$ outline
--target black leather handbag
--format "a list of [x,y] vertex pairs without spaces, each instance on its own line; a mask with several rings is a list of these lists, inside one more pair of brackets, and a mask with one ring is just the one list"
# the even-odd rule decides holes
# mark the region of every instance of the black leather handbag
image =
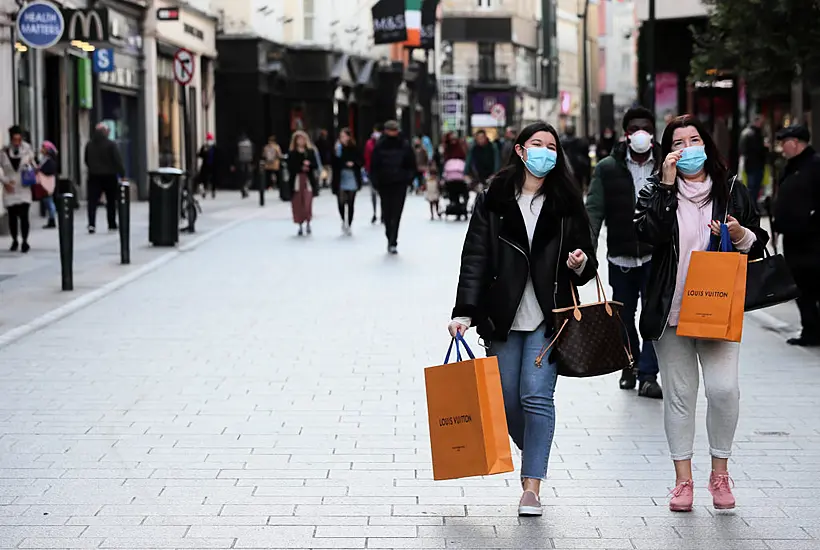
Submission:
[[575,288],[572,284],[573,307],[552,310],[555,335],[551,342],[543,348],[536,360],[536,366],[540,367],[544,358],[552,349],[559,376],[579,378],[607,375],[633,366],[632,352],[624,344],[625,326],[620,316],[620,312],[623,306],[620,302],[608,301],[601,281],[596,273],[598,289],[598,302],[589,304],[578,305]]
[[793,300],[799,297],[800,293],[784,257],[780,254],[772,255],[766,249],[764,258],[748,261],[745,302],[745,311],[752,311],[773,306]]

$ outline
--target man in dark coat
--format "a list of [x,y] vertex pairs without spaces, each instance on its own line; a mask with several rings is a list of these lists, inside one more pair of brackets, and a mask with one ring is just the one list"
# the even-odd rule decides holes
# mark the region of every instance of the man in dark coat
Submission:
[[641,298],[645,299],[647,284],[651,270],[652,249],[648,244],[640,242],[632,221],[639,192],[649,183],[648,179],[661,165],[660,146],[654,142],[655,118],[652,112],[642,107],[636,107],[627,111],[623,120],[623,127],[627,140],[617,145],[610,155],[596,165],[586,203],[592,229],[593,244],[597,245],[603,223],[607,224],[607,246],[609,269],[609,282],[613,289],[613,300],[624,303],[622,315],[631,349],[638,366],[637,379],[633,368],[623,370],[619,388],[626,390],[634,389],[639,382],[639,396],[659,399],[664,396],[658,381],[659,366],[652,343],[645,341],[642,349],[635,323],[636,311]]
[[97,124],[90,142],[86,146],[84,158],[88,171],[88,232],[93,234],[96,230],[96,211],[99,205],[100,197],[104,192],[106,199],[106,204],[108,227],[112,231],[117,229],[117,207],[119,200],[119,178],[126,176],[122,158],[117,144],[110,139],[108,127],[103,124]]
[[416,176],[417,169],[415,155],[410,143],[400,135],[398,122],[392,120],[385,123],[384,130],[375,147],[372,156],[370,177],[378,192],[381,199],[382,216],[384,221],[388,243],[388,252],[393,255],[397,254],[397,241],[400,222],[408,189]]
[[810,134],[808,128],[802,125],[795,125],[783,129],[776,136],[781,143],[783,154],[788,161],[777,193],[772,224],[775,231],[783,235],[784,255],[801,293],[797,301],[802,323],[802,332],[800,337],[789,339],[788,344],[799,346],[814,347],[820,346],[820,156],[810,144]]

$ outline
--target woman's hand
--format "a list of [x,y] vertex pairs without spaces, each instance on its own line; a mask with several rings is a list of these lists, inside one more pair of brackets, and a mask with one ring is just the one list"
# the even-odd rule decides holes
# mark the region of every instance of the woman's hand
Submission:
[[448,326],[448,330],[451,335],[454,339],[457,333],[463,336],[467,331],[469,327],[466,326],[456,321],[451,321]]
[[3,184],[4,189],[6,193],[13,194],[14,192],[14,183],[12,182],[8,182]]
[[353,168],[354,164],[352,161],[348,161],[346,164],[347,167],[349,168]]
[[572,270],[576,270],[581,268],[584,264],[587,259],[586,254],[582,250],[578,249],[568,255],[567,266]]
[[[730,237],[733,243],[739,242],[745,235],[745,230],[733,216],[728,215],[726,224],[728,228]],[[720,236],[721,228],[721,222],[718,220],[713,220],[710,225],[711,233],[715,236]]]
[[677,163],[680,159],[682,155],[682,150],[677,151],[673,151],[668,154],[662,166],[662,184],[671,185],[676,181],[677,173]]

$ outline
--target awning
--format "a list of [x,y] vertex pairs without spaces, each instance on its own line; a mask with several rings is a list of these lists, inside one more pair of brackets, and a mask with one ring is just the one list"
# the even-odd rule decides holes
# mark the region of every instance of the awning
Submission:
[[349,55],[343,52],[335,61],[331,71],[331,79],[337,81],[338,85],[352,87],[355,85],[355,79],[349,67]]
[[376,60],[368,59],[362,67],[359,72],[356,84],[360,86],[364,86],[373,85],[372,81],[373,71],[376,65]]

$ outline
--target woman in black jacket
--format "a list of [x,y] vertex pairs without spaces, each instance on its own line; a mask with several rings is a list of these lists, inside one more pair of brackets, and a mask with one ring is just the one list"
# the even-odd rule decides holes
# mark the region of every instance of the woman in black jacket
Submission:
[[643,339],[654,340],[664,387],[664,407],[665,429],[676,474],[676,485],[670,503],[670,510],[685,512],[692,510],[693,492],[691,461],[692,457],[700,362],[708,402],[707,429],[712,459],[712,472],[709,485],[716,509],[729,509],[735,506],[727,465],[738,420],[739,400],[738,370],[739,344],[734,342],[714,341],[677,336],[676,332],[691,253],[707,250],[720,233],[720,224],[726,222],[735,250],[757,258],[762,256],[769,235],[759,226],[759,216],[746,188],[736,177],[729,177],[716,145],[701,123],[688,115],[673,120],[665,129],[661,146],[661,158],[665,159],[660,174],[640,192],[635,221],[639,238],[653,246],[652,267],[640,323]]
[[318,183],[316,177],[318,166],[316,153],[306,133],[300,130],[295,132],[292,136],[288,158],[288,168],[290,176],[289,184],[291,199],[291,205],[294,223],[299,224],[298,235],[302,236],[304,231],[303,227],[305,223],[307,235],[311,234],[312,207],[313,197],[318,191]]
[[536,123],[525,128],[515,141],[514,152],[503,169],[493,178],[489,190],[478,197],[464,243],[456,301],[449,329],[451,334],[463,333],[475,324],[490,354],[497,357],[501,378],[509,433],[522,452],[522,483],[524,491],[519,506],[519,515],[541,515],[540,484],[545,477],[555,424],[553,395],[557,377],[556,365],[550,362],[539,368],[534,360],[552,335],[551,313],[554,308],[572,306],[573,284],[579,287],[595,277],[597,265],[591,241],[590,226],[578,187],[572,177],[555,129],[546,123]]
[[362,185],[362,171],[363,160],[349,128],[344,128],[340,131],[339,140],[335,146],[332,161],[333,176],[332,181],[332,191],[337,196],[339,212],[342,220],[342,231],[344,235],[350,235],[354,212],[356,194]]

